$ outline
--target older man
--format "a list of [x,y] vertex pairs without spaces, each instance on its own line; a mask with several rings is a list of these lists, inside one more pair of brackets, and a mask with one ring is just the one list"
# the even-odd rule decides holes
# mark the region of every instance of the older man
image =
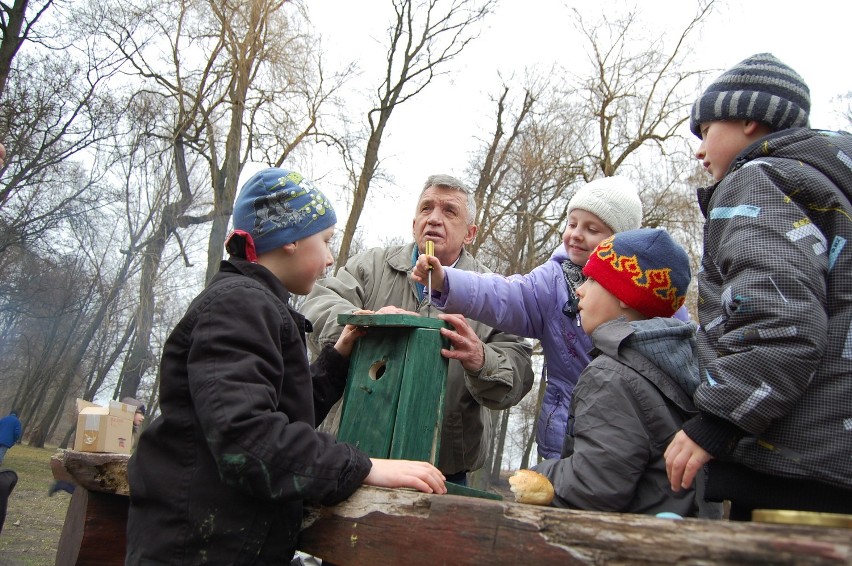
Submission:
[[[409,274],[426,241],[434,241],[434,252],[443,264],[478,272],[488,272],[487,268],[463,248],[475,238],[477,227],[474,223],[476,211],[473,196],[461,181],[447,175],[433,175],[427,179],[419,198],[413,222],[414,242],[405,245],[373,249],[350,258],[336,276],[319,281],[300,310],[313,323],[314,331],[309,337],[310,348],[315,354],[326,344],[333,344],[342,330],[336,315],[362,309],[386,313],[409,311],[423,315],[430,315],[422,286],[411,280]],[[503,409],[517,404],[533,385],[529,343],[514,335],[503,333],[481,323],[467,320],[459,315],[443,315],[432,309],[434,313],[454,328],[446,333],[453,348],[444,355],[450,359],[438,466],[449,481],[465,484],[467,472],[480,468],[484,462],[491,442],[491,429],[487,409]]]

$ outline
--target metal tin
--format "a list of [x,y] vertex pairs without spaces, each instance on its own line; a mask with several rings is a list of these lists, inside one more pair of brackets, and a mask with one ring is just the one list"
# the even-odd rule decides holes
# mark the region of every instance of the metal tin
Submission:
[[842,514],[788,510],[757,509],[752,511],[752,520],[756,522],[783,524],[808,525],[826,527],[848,528],[852,529],[852,515]]

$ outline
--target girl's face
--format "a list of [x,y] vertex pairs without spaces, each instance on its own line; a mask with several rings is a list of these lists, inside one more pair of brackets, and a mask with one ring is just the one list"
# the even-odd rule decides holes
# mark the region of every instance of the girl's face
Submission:
[[569,258],[573,263],[579,266],[584,266],[591,253],[600,242],[614,233],[612,229],[608,226],[594,214],[588,211],[580,209],[573,209],[569,215],[567,226],[563,234],[563,242]]

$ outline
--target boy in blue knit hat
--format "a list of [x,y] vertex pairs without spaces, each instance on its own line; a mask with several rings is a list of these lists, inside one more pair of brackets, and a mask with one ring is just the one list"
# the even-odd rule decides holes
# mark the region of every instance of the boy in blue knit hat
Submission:
[[691,397],[699,377],[694,351],[695,324],[671,317],[683,304],[692,274],[687,254],[664,229],[642,229],[620,232],[602,241],[590,255],[582,274],[588,278],[577,290],[582,328],[593,341],[592,360],[582,372],[571,399],[569,425],[561,458],[545,460],[534,467],[554,484],[554,506],[597,511],[654,514],[667,512],[685,516],[698,516],[698,503],[693,489],[676,493],[670,490],[662,451],[686,419],[696,413]]
[[350,496],[362,483],[386,487],[410,487],[429,493],[445,493],[444,476],[429,463],[372,459],[355,448],[314,429],[344,390],[352,345],[362,331],[348,325],[335,345],[326,347],[310,367],[306,354],[305,333],[311,330],[310,322],[289,306],[290,293],[306,294],[333,261],[329,246],[337,218],[328,200],[311,182],[298,173],[272,167],[255,174],[243,187],[234,206],[233,223],[235,228],[226,245],[231,257],[221,263],[220,271],[192,304],[165,344],[161,361],[160,416],[143,432],[128,467],[131,496],[127,535],[127,564],[195,564],[208,561],[223,564],[282,564],[293,556],[302,519],[303,500],[332,505]]
[[721,75],[694,103],[690,123],[692,132],[702,140],[696,155],[716,183],[699,191],[699,204],[706,219],[702,268],[699,277],[699,329],[697,337],[701,381],[694,398],[700,414],[686,422],[665,454],[672,489],[688,488],[707,463],[707,498],[731,501],[731,519],[749,520],[753,509],[785,509],[824,512],[852,513],[852,248],[852,135],[808,129],[809,89],[799,74],[770,54],[761,53],[746,59]]

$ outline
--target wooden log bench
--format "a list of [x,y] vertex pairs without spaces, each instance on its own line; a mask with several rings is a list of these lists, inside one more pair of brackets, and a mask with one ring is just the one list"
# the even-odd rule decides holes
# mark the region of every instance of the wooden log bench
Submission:
[[[299,549],[335,565],[404,565],[555,564],[770,564],[775,565],[852,564],[852,529],[688,519],[674,520],[638,515],[574,511],[452,495],[429,495],[405,489],[394,490],[364,486],[346,501],[333,507],[307,507]],[[129,490],[126,477],[127,456],[60,451],[56,456],[79,484],[72,497],[58,549],[56,564],[123,565]]]

